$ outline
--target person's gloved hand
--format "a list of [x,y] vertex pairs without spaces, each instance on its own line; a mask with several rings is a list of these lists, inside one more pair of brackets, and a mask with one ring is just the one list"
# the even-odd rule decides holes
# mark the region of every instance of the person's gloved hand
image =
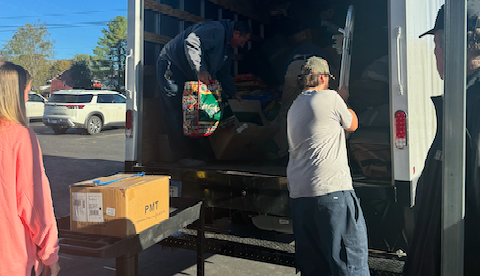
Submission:
[[198,81],[203,83],[207,85],[209,85],[211,80],[212,80],[212,78],[208,71],[204,71],[202,72],[201,73],[197,75]]

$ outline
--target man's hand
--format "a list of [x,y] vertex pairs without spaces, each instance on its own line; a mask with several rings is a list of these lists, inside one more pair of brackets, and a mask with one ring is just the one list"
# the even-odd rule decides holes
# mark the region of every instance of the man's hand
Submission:
[[208,73],[210,72],[205,71],[201,72],[201,73],[197,75],[198,81],[199,81],[207,85],[209,85],[211,80],[212,79],[210,74]]
[[341,87],[337,92],[342,98],[345,102],[346,103],[347,103],[349,96],[349,92],[347,88],[343,87]]
[[236,94],[232,97],[237,100],[241,103],[243,103],[243,100],[239,94]]

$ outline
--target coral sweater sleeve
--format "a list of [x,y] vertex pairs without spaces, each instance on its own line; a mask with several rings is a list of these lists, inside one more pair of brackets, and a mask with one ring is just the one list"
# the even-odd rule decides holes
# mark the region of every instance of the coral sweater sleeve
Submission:
[[33,130],[28,129],[28,138],[18,140],[17,147],[16,174],[18,215],[28,229],[31,235],[32,241],[36,244],[38,249],[37,254],[38,258],[46,265],[51,265],[58,261],[58,231],[54,214],[53,205],[50,187],[48,179],[45,173],[40,147]]

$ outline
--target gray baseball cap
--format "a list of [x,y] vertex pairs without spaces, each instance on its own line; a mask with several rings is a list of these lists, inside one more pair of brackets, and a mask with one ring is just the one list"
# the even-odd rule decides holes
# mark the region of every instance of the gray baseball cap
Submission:
[[329,70],[329,66],[326,60],[320,57],[315,56],[311,56],[313,57],[308,58],[304,65],[302,67],[301,74],[303,75],[316,74],[331,75]]

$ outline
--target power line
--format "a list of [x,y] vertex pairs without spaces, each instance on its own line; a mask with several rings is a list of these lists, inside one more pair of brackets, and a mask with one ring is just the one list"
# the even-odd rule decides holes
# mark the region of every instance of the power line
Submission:
[[[59,27],[55,27],[49,28],[49,30],[52,29],[67,29],[74,28],[91,27],[98,27],[96,26],[91,25],[89,26],[73,26]],[[18,30],[0,30],[0,33],[15,32]],[[99,25],[97,26],[101,26],[103,25]]]
[[[78,22],[67,24],[48,24],[40,25],[48,28],[51,27],[63,27],[74,26],[78,24],[91,25],[105,25],[111,21],[97,21],[95,22]],[[26,26],[24,25],[20,26],[0,26],[0,28],[16,28]]]
[[[53,29],[64,29],[68,28],[89,27],[98,27],[105,26],[110,23],[117,22],[121,22],[119,21],[94,21],[90,22],[77,22],[69,24],[49,24],[41,25],[47,28],[48,30]],[[3,32],[13,32],[17,31],[17,28],[25,26],[26,25],[22,25],[20,26],[0,26],[0,33]],[[9,30],[4,30],[6,29],[11,29]]]
[[[40,26],[49,27],[63,27],[74,26],[78,24],[95,25],[105,25],[109,23],[121,22],[123,21],[109,20],[107,21],[94,21],[80,22],[76,22],[65,24],[51,24],[47,23],[43,24],[40,24]],[[26,25],[9,25],[1,26],[0,24],[0,28],[14,28],[23,27]]]
[[48,17],[52,17],[65,16],[75,14],[82,14],[80,15],[99,13],[115,11],[127,11],[127,9],[112,9],[114,10],[96,11],[84,11],[67,13],[55,14],[34,15],[16,16],[1,16],[0,19],[18,19],[23,18]]
[[[69,29],[73,28],[96,27],[100,27],[107,26],[107,24],[117,22],[122,22],[120,21],[113,20],[110,20],[106,21],[95,21],[81,22],[77,22],[66,24],[50,24],[46,23],[42,25],[40,25],[45,27],[49,30],[54,29]],[[0,26],[0,33],[13,32],[11,33],[16,32],[18,27],[22,27],[26,25],[22,25],[20,26]],[[62,50],[62,48],[57,48],[54,50]],[[0,40],[0,41],[4,41],[7,42],[7,40]],[[75,48],[71,48],[69,49],[74,50]],[[81,48],[76,48],[78,49],[83,49]],[[6,29],[10,29],[11,30],[6,30]],[[64,49],[68,49],[70,48],[66,48]]]
[[[87,45],[86,47],[82,47],[68,48],[56,48],[56,46],[53,50],[76,50],[88,48]],[[93,49],[97,46],[99,45],[95,45],[92,49]]]

